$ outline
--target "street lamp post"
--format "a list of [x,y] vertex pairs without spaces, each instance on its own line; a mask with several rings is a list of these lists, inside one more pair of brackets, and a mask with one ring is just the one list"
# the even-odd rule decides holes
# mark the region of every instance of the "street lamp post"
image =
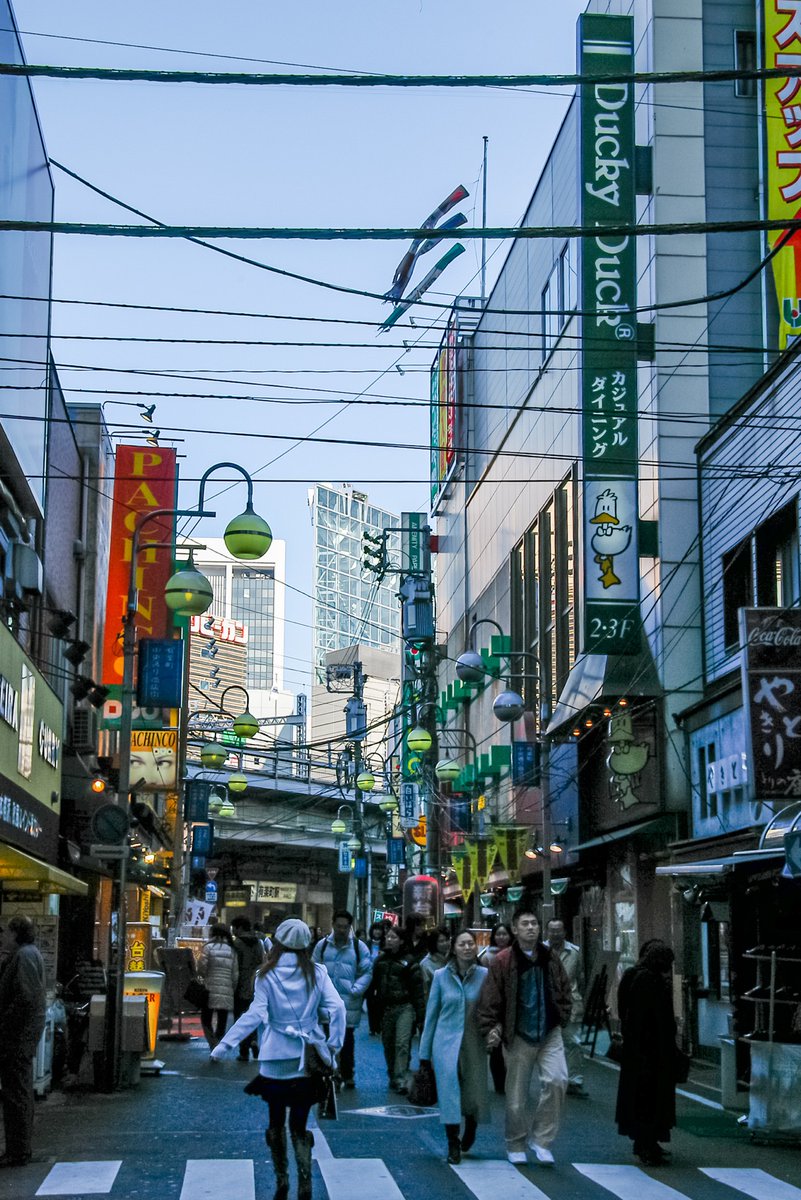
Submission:
[[[268,524],[253,511],[253,482],[247,471],[237,463],[219,462],[207,469],[200,479],[197,509],[155,509],[141,515],[137,521],[132,535],[129,578],[125,614],[123,618],[123,672],[120,721],[118,794],[120,801],[127,809],[130,797],[130,761],[135,693],[134,662],[136,643],[136,617],[138,606],[137,565],[143,527],[161,517],[216,517],[216,511],[205,508],[205,490],[209,477],[219,469],[228,468],[240,473],[246,482],[248,490],[246,511],[227,525],[224,536],[228,547],[237,558],[259,558],[268,550],[273,538]],[[120,860],[117,917],[117,955],[115,987],[107,996],[107,1001],[112,1000],[111,1020],[107,1014],[106,1035],[109,1081],[114,1088],[119,1085],[122,1037],[124,984],[124,951],[127,917],[126,891],[127,879],[126,857],[124,852]],[[198,613],[208,607],[211,597],[206,595],[204,607],[196,609]],[[187,605],[191,606],[192,598],[188,590],[185,595]],[[180,606],[173,604],[175,611],[181,612]],[[193,608],[187,607],[183,612],[191,612]]]

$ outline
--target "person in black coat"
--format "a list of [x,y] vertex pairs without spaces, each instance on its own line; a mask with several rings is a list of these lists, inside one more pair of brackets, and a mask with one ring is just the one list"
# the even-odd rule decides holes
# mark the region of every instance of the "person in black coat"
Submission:
[[666,1153],[658,1143],[670,1141],[670,1130],[675,1124],[675,1104],[676,1024],[673,1009],[671,985],[671,970],[674,959],[673,951],[662,942],[650,946],[627,976],[623,996],[618,997],[623,1045],[616,1111],[616,1118],[619,1134],[632,1138],[634,1155],[646,1166],[664,1165],[668,1161]]
[[41,954],[34,944],[35,932],[32,920],[26,915],[17,915],[4,922],[0,935],[0,951],[3,957],[0,967],[0,1027],[2,1034],[0,1045],[0,1084],[5,1134],[5,1152],[0,1158],[0,1167],[21,1167],[31,1160],[34,1116],[33,1059],[45,1025],[45,969]]

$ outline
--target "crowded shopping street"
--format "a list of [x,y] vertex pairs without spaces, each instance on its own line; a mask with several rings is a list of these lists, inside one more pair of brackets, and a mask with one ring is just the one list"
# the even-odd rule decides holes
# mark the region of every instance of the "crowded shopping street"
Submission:
[[[357,1088],[338,1093],[338,1119],[318,1119],[314,1132],[313,1195],[322,1200],[418,1200],[422,1195],[444,1200],[644,1200],[800,1200],[801,1166],[796,1149],[755,1145],[731,1113],[724,1113],[702,1073],[680,1089],[670,1169],[647,1171],[634,1164],[628,1141],[618,1135],[614,1121],[617,1069],[600,1055],[586,1066],[586,1098],[568,1098],[561,1131],[553,1146],[555,1165],[514,1167],[506,1160],[503,1138],[503,1097],[491,1093],[491,1123],[480,1125],[475,1146],[457,1167],[447,1165],[436,1111],[417,1108],[387,1090],[381,1045],[363,1020],[356,1034]],[[54,1094],[37,1104],[36,1153],[28,1166],[0,1174],[0,1200],[31,1200],[35,1196],[109,1196],[111,1200],[263,1200],[273,1196],[273,1176],[265,1145],[263,1106],[241,1090],[256,1072],[233,1056],[219,1065],[210,1065],[208,1047],[195,1021],[195,1037],[187,1043],[159,1042],[162,1074],[145,1076],[137,1089],[105,1096],[86,1090]]]

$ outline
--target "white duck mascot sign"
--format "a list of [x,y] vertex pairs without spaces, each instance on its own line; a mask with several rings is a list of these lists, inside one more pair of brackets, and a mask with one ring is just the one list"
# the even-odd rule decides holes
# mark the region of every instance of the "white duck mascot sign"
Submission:
[[615,492],[608,488],[596,497],[595,512],[589,522],[593,529],[590,543],[594,553],[594,560],[598,565],[600,573],[598,577],[604,589],[621,585],[621,581],[614,571],[614,559],[628,550],[632,537],[632,525],[622,524],[618,517],[618,498]]

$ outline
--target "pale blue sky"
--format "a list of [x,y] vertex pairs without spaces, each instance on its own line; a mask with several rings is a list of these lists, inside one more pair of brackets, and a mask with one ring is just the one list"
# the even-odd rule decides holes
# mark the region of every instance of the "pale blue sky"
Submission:
[[[513,224],[519,221],[567,104],[565,97],[503,90],[423,90],[224,87],[36,79],[34,86],[49,155],[109,192],[166,222],[227,225],[366,226],[417,225],[458,182],[472,191],[463,211],[479,223],[482,135],[489,136],[489,224]],[[232,381],[245,371],[245,386],[61,370],[66,391],[82,386],[283,397],[294,405],[223,399],[157,399],[156,425],[185,427],[181,472],[196,477],[212,462],[233,456],[257,477],[256,506],[287,545],[288,582],[308,590],[311,580],[311,536],[306,499],[307,482],[330,479],[364,488],[376,504],[396,510],[426,507],[428,453],[359,445],[362,439],[427,444],[428,410],[358,404],[337,415],[323,433],[354,442],[349,446],[301,445],[263,470],[287,446],[259,434],[308,434],[335,409],[299,402],[326,395],[303,389],[330,388],[343,397],[372,384],[371,393],[425,401],[432,349],[411,350],[402,358],[403,377],[393,367],[402,338],[435,341],[419,327],[439,313],[425,308],[415,314],[419,329],[381,337],[363,326],[55,306],[56,362],[151,371],[207,372]],[[222,70],[295,70],[190,54],[239,55],[326,68],[397,73],[518,73],[574,70],[575,21],[584,5],[576,0],[498,0],[494,3],[380,0],[284,5],[175,0],[124,5],[93,0],[16,0],[16,12],[29,62]],[[62,297],[376,321],[390,311],[379,303],[289,281],[178,241],[58,237],[53,292]],[[405,247],[398,243],[241,242],[230,246],[266,263],[371,292],[385,292]],[[55,170],[57,220],[126,222],[134,220]],[[355,348],[259,347],[69,341],[66,333],[113,336],[358,342]],[[293,690],[308,681],[310,605],[289,594],[285,680]],[[443,275],[436,298],[478,293],[479,244],[468,243],[467,253]],[[37,37],[37,32],[177,48],[171,53]],[[221,519],[243,508],[243,491],[220,498]],[[135,420],[136,409],[108,406],[110,422]],[[503,247],[490,258],[489,281],[506,254]],[[417,267],[416,283],[439,256],[434,252]],[[182,501],[193,502],[197,485],[187,483]]]

